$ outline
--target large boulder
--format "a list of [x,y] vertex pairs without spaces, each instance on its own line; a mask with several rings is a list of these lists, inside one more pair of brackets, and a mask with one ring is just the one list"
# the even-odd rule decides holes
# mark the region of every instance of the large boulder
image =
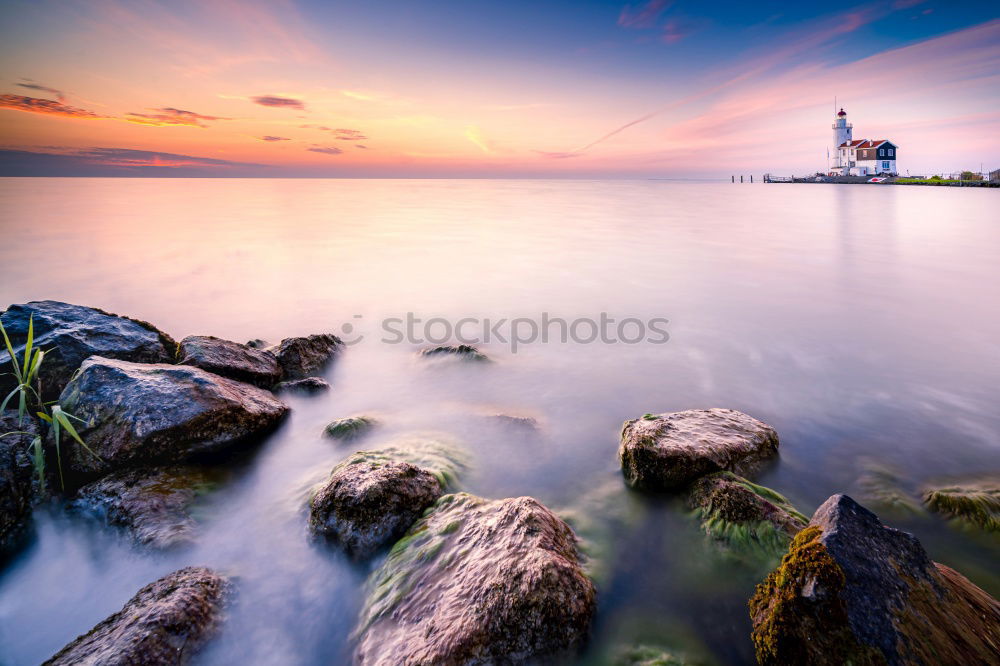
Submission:
[[33,441],[40,431],[37,422],[27,414],[21,420],[16,411],[8,410],[0,413],[0,553],[4,550],[21,530],[30,515],[36,487],[30,449]]
[[575,537],[570,527],[532,497],[522,497],[492,501],[465,494],[445,495],[393,548],[384,564],[372,574],[368,599],[361,618],[356,658],[359,664],[443,664],[522,663],[560,653],[578,645],[586,638],[595,608],[595,588],[583,571]]
[[269,392],[245,383],[217,376],[195,367],[159,364],[139,364],[93,356],[82,364],[80,372],[67,386],[59,399],[63,409],[88,423],[78,427],[79,433],[96,457],[74,443],[63,454],[64,462],[68,457],[70,469],[78,474],[95,476],[119,469],[173,464],[199,456],[234,448],[275,428],[289,409]]
[[342,350],[344,345],[340,338],[331,334],[315,334],[307,337],[297,337],[284,339],[275,347],[270,350],[274,353],[282,370],[284,379],[300,379],[308,377],[324,369]]
[[272,388],[281,378],[281,370],[276,356],[269,351],[256,349],[234,342],[210,336],[189,336],[181,341],[178,348],[179,363],[198,367],[218,375],[245,382],[264,388]]
[[201,468],[177,466],[146,470],[124,470],[112,473],[81,488],[73,504],[79,509],[100,516],[110,524],[126,528],[138,543],[160,549],[188,545],[194,542],[197,532],[197,525],[189,511],[200,493],[212,486],[212,480],[207,472]]
[[756,484],[730,472],[723,471],[701,477],[692,484],[687,495],[688,505],[700,520],[703,531],[726,553],[741,559],[766,559],[771,567],[786,550],[791,540],[807,524],[808,519],[796,510],[786,498],[772,489]]
[[95,665],[106,666],[174,666],[188,663],[193,655],[220,630],[231,586],[227,579],[204,567],[188,567],[170,574],[142,588],[121,610],[104,620],[87,633],[79,637],[46,662],[45,666]]
[[313,534],[338,544],[351,556],[357,559],[366,558],[395,542],[443,494],[464,467],[463,458],[455,446],[428,439],[410,439],[400,445],[355,453],[334,468],[328,480],[317,489],[310,499],[310,528]]
[[627,421],[623,426],[618,454],[624,476],[629,485],[642,490],[667,491],[681,488],[700,476],[725,469],[745,476],[752,473],[766,461],[778,454],[778,438],[774,429],[762,422],[736,410],[714,408],[659,414],[648,414],[638,419]]
[[759,664],[822,664],[955,665],[1000,663],[1000,603],[954,570],[932,561],[915,536],[884,526],[875,515],[845,495],[833,495],[816,511],[808,527],[796,536],[780,565],[757,589],[750,603],[754,642]]
[[[170,337],[150,324],[97,309],[54,301],[34,301],[26,304],[12,305],[0,315],[0,319],[21,362],[30,320],[33,316],[34,346],[47,351],[39,372],[44,400],[54,400],[85,359],[93,355],[142,363],[169,363],[175,361],[176,343]],[[0,391],[5,396],[14,386],[14,379],[9,375],[0,376]],[[4,349],[0,354],[0,372],[8,373],[10,357]]]

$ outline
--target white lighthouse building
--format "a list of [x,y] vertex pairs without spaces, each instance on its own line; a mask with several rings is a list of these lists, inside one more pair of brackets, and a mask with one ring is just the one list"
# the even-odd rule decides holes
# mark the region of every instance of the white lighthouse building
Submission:
[[832,126],[834,151],[830,171],[830,175],[853,175],[857,176],[880,175],[897,175],[896,160],[898,149],[896,145],[887,140],[853,140],[853,125],[847,122],[847,113],[841,108],[836,115]]

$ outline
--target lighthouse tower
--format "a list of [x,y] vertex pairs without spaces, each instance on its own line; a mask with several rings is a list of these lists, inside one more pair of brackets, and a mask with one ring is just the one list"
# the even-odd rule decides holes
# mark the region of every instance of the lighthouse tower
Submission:
[[845,143],[852,141],[852,134],[853,126],[847,122],[847,113],[841,108],[835,117],[835,120],[832,126],[833,132],[833,153],[834,157],[832,169],[838,170],[843,174],[848,173],[850,165],[847,150],[839,148]]

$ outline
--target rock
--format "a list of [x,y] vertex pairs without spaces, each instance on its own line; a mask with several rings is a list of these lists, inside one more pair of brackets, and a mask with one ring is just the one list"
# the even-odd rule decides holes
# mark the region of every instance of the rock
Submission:
[[396,541],[444,492],[445,486],[433,471],[393,457],[394,451],[385,452],[374,451],[357,453],[334,468],[329,479],[310,499],[310,528],[313,533],[339,543],[348,554],[356,559],[367,558]]
[[262,350],[271,347],[271,344],[264,340],[258,338],[250,340],[246,344],[246,346],[255,349]]
[[458,476],[466,467],[465,456],[455,444],[434,434],[419,434],[397,439],[394,444],[374,450],[357,452],[336,466],[327,481],[316,489],[310,497],[310,528],[313,534],[339,544],[354,559],[366,558],[397,540],[436,499],[453,486]]
[[14,541],[30,517],[33,502],[37,488],[34,478],[34,470],[30,453],[33,440],[40,434],[40,429],[35,419],[27,415],[20,420],[17,413],[11,409],[0,413],[0,445],[0,553]]
[[209,475],[202,469],[190,467],[170,467],[147,470],[123,470],[106,476],[81,488],[74,503],[77,508],[100,515],[110,524],[127,528],[138,543],[160,549],[189,545],[195,541],[197,526],[188,511],[200,493],[212,485]]
[[780,565],[757,589],[749,604],[758,663],[765,665],[774,664],[947,664],[955,665],[1000,663],[1000,603],[955,571],[943,565],[932,562],[918,540],[911,535],[882,525],[877,516],[844,495],[833,495],[817,510],[808,526],[796,536]]
[[188,567],[170,574],[142,588],[122,609],[96,626],[88,633],[79,637],[46,662],[45,666],[95,665],[106,666],[174,666],[188,663],[193,655],[218,632],[222,624],[224,608],[230,595],[231,583],[225,578],[204,567]]
[[613,666],[695,666],[696,663],[683,656],[676,655],[672,652],[656,647],[645,645],[638,645],[620,649],[613,662]]
[[480,362],[489,362],[490,358],[471,345],[461,344],[463,345],[442,345],[424,349],[419,352],[419,356],[423,358],[457,358],[465,361]]
[[503,427],[524,432],[537,432],[539,429],[539,424],[536,418],[528,416],[521,416],[498,413],[489,415],[490,419],[499,425]]
[[377,421],[373,418],[368,416],[353,416],[339,419],[332,421],[325,427],[324,432],[325,436],[345,442],[355,440],[361,438],[377,425]]
[[272,349],[277,358],[285,379],[299,379],[308,377],[323,369],[340,353],[344,346],[340,338],[331,334],[318,334],[305,337],[286,338],[277,347]]
[[730,472],[723,471],[701,477],[692,484],[687,499],[689,507],[693,509],[707,535],[728,552],[739,557],[761,557],[771,560],[771,566],[785,552],[793,536],[806,526],[808,519],[794,508],[785,497],[770,489],[753,483]]
[[618,453],[625,480],[634,488],[653,491],[666,491],[678,489],[702,475],[717,471],[726,470],[745,475],[752,473],[766,461],[778,454],[778,438],[774,428],[736,410],[715,408],[703,410],[692,410],[655,415],[649,414],[624,424]]
[[211,336],[189,336],[181,341],[178,348],[181,364],[195,366],[218,375],[245,382],[264,388],[269,388],[275,385],[281,378],[282,371],[274,354]]
[[567,524],[533,498],[523,497],[492,501],[462,493],[445,496],[394,546],[384,564],[369,579],[369,596],[362,612],[356,658],[359,664],[445,664],[524,663],[568,650],[585,641],[595,608],[595,588],[583,571],[574,534]]
[[281,382],[274,387],[275,392],[283,392],[305,394],[311,395],[321,393],[329,390],[331,385],[320,377],[305,377],[307,378],[285,381]]
[[963,480],[956,484],[927,489],[923,495],[923,500],[928,509],[955,520],[961,524],[977,527],[989,532],[1000,532],[1000,478]]
[[75,445],[69,446],[69,469],[84,476],[93,476],[119,469],[175,464],[203,454],[211,454],[236,448],[261,436],[276,427],[289,409],[269,392],[242,382],[224,378],[190,366],[133,363],[93,356],[84,362],[77,377],[67,385],[60,398],[60,403],[67,411],[89,423],[77,428],[85,442],[101,459],[96,458]]
[[[98,309],[52,301],[34,301],[21,305],[11,305],[0,317],[17,355],[21,359],[30,320],[33,316],[34,346],[47,351],[39,372],[44,400],[54,400],[85,359],[93,355],[142,363],[171,363],[175,360],[176,344],[171,338],[148,323],[108,313]],[[13,376],[0,376],[0,391],[4,396],[15,387]],[[10,358],[6,351],[0,351],[0,367],[5,374],[9,367]]]

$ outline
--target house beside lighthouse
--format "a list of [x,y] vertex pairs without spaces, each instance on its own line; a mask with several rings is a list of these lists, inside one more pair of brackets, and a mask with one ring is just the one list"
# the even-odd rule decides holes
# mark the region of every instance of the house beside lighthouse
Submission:
[[865,139],[853,140],[853,125],[847,122],[847,113],[841,108],[837,114],[832,128],[833,132],[834,151],[830,171],[830,175],[853,175],[857,176],[880,175],[897,175],[896,163],[898,147],[887,139],[871,140]]

